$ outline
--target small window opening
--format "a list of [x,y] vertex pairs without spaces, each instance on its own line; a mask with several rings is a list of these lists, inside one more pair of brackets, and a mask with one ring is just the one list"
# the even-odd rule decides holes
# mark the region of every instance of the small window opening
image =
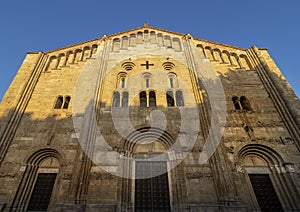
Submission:
[[242,105],[243,110],[252,111],[252,108],[249,101],[247,97],[243,96],[241,96],[240,101],[241,107]]
[[174,101],[173,92],[171,91],[167,91],[166,97],[167,99],[167,103],[168,107],[173,107],[174,105]]
[[139,94],[140,98],[140,107],[147,107],[147,102],[146,93],[147,92],[144,91],[140,92],[140,96]]
[[174,86],[174,79],[173,78],[169,78],[170,83],[170,87],[173,88]]
[[150,82],[149,84],[149,78],[146,78],[145,80],[146,88],[149,88],[150,84],[149,86]]
[[156,95],[154,91],[150,91],[149,96],[149,106],[152,107],[156,107]]
[[57,99],[56,103],[55,104],[54,109],[60,109],[62,107],[63,101],[63,97],[62,96],[58,96]]
[[234,106],[236,110],[240,110],[241,108],[240,104],[239,99],[237,96],[233,96],[235,97],[232,97],[232,99]]
[[125,88],[125,78],[122,78],[121,81],[121,88]]
[[122,107],[128,107],[128,95],[129,97],[128,92],[123,92],[122,97]]
[[66,96],[65,99],[63,107],[63,109],[67,109],[69,106],[70,101],[71,97],[70,96]]
[[115,107],[120,107],[120,96],[119,92],[114,92],[113,97],[113,101],[112,106]]
[[179,106],[184,106],[184,104],[183,95],[181,91],[176,91],[176,105]]

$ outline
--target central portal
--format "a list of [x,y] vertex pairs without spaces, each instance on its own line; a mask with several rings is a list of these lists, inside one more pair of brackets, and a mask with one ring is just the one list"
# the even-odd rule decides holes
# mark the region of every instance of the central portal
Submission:
[[167,166],[166,162],[162,161],[136,161],[136,169],[135,192],[135,211],[138,212],[145,211],[143,212],[170,211],[169,183],[168,182]]

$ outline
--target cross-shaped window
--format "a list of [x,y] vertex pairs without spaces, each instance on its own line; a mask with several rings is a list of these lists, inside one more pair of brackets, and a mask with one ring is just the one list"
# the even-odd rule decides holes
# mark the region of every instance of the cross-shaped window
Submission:
[[146,69],[149,69],[149,66],[154,66],[154,64],[150,64],[149,61],[145,61],[147,62],[145,64],[141,64],[141,66],[146,66]]

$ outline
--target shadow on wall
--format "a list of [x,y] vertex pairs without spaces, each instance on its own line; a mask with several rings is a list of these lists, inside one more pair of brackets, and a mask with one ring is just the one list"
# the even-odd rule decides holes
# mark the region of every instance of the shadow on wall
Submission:
[[[61,188],[60,192],[55,194],[51,199],[52,203],[61,202],[69,202],[80,201],[80,197],[86,195],[86,191],[79,191],[77,182],[88,184],[88,175],[80,177],[79,171],[77,165],[88,159],[78,142],[74,128],[72,114],[69,110],[60,107],[57,109],[53,109],[51,115],[40,119],[34,118],[35,114],[30,113],[18,114],[13,110],[5,111],[6,116],[0,117],[0,140],[1,138],[0,149],[1,164],[0,171],[0,180],[1,188],[0,195],[2,211],[8,208],[17,209],[26,209],[30,201],[30,195],[38,173],[42,170],[47,169],[57,173],[55,187]],[[299,105],[299,100],[288,99],[289,95],[294,95],[291,89],[286,83],[282,83],[281,88],[275,89],[270,87],[264,88],[258,76],[256,71],[248,71],[242,69],[238,70],[230,70],[225,75],[220,75],[225,91],[227,103],[227,112],[231,110],[239,110],[233,97],[237,96],[241,102],[242,97],[247,97],[251,107],[246,107],[244,103],[240,103],[239,107],[248,111],[252,110],[257,113],[267,110],[270,105],[274,106],[273,102],[278,101],[276,96],[289,93],[283,97],[286,102],[293,101],[289,106],[287,102],[284,107],[292,107],[294,105]],[[134,129],[146,129],[151,127],[151,119],[149,119],[151,112],[158,110],[162,111],[166,117],[166,130],[175,141],[178,137],[181,123],[179,107],[129,107],[129,118]],[[124,139],[118,132],[113,122],[113,118],[111,114],[112,108],[103,102],[97,104],[97,108],[95,112],[99,129],[101,133],[112,149],[120,152],[124,151],[122,144]],[[206,139],[210,125],[209,118],[210,120],[211,112],[208,96],[203,95],[204,103],[198,105],[200,120],[200,125],[199,132]],[[48,158],[53,158],[57,160],[58,166],[51,165],[50,162],[43,167],[41,165],[43,161]],[[194,150],[201,151],[203,139],[193,146]],[[280,85],[282,79],[274,78],[277,76],[271,76],[275,82]],[[298,117],[292,109],[291,114],[296,122]],[[205,90],[203,84],[199,81],[198,89]],[[118,112],[122,113],[124,108],[117,108]],[[88,166],[92,165],[92,161],[88,161]]]

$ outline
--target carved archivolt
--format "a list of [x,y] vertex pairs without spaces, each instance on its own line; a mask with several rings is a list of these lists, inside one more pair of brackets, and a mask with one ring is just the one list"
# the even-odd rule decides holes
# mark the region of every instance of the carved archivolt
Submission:
[[[174,139],[172,135],[167,132],[162,130],[158,128],[152,128],[146,127],[139,129],[129,134],[122,147],[122,151],[133,153],[139,150],[138,149],[139,144],[143,144],[143,142],[148,141],[158,140],[158,141],[161,145],[164,150],[169,150],[173,144],[175,139]],[[159,135],[161,136],[156,136]]]
[[251,160],[253,164],[250,166],[267,166],[271,168],[281,166],[285,163],[284,162],[283,158],[275,151],[271,148],[267,146],[258,144],[251,144],[247,145],[242,148],[241,149],[238,154],[238,164],[245,166],[249,166]]
[[44,148],[46,149],[41,149],[30,155],[26,160],[26,165],[24,169],[22,169],[22,174],[20,183],[17,191],[12,203],[11,207],[21,211],[24,211],[20,209],[29,204],[30,195],[33,189],[35,182],[38,173],[59,173],[60,167],[64,165],[64,160],[61,154],[57,150],[50,148]]

